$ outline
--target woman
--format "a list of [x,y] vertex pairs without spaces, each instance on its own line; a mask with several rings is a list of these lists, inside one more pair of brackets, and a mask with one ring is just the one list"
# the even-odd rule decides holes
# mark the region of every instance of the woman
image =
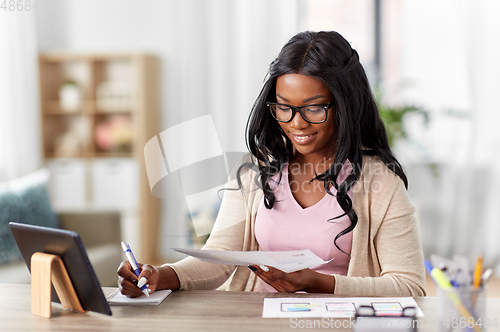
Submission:
[[399,163],[390,151],[384,126],[381,120],[364,71],[356,53],[342,36],[335,32],[302,32],[293,37],[283,48],[270,67],[270,75],[253,107],[247,129],[247,142],[251,155],[238,171],[238,175],[229,187],[242,190],[227,190],[211,235],[204,248],[214,250],[292,250],[309,249],[329,263],[291,273],[285,273],[274,268],[262,266],[239,267],[211,264],[189,257],[176,263],[155,267],[145,264],[138,279],[127,262],[122,263],[118,271],[120,288],[123,294],[133,297],[142,295],[139,287],[148,282],[150,289],[215,289],[231,277],[228,290],[333,293],[354,296],[425,296],[425,276],[422,251],[413,209],[406,193],[407,179]]

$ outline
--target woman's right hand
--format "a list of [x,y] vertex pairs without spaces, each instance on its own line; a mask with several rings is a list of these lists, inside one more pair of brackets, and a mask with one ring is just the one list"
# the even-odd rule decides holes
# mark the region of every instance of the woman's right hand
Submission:
[[[128,297],[140,297],[143,293],[139,286],[138,288],[138,283],[147,284],[151,293],[158,289],[170,289],[175,290],[179,288],[179,280],[174,270],[168,266],[164,266],[157,268],[148,264],[139,264],[139,268],[141,271],[139,278],[135,275],[129,262],[125,261],[120,264],[117,272],[119,277],[118,280],[118,286],[122,294]],[[144,278],[142,282],[140,280]]]
[[151,294],[157,289],[157,285],[159,277],[159,272],[157,268],[151,265],[147,264],[139,264],[139,268],[141,272],[138,278],[133,272],[131,264],[127,261],[121,263],[117,271],[118,277],[118,286],[122,294],[131,297],[140,297],[143,293],[141,289],[138,285],[142,278],[144,278],[140,284],[147,284]]

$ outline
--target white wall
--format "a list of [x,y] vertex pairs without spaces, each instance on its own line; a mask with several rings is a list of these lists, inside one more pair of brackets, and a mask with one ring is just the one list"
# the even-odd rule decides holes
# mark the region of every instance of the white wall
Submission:
[[401,3],[401,79],[411,83],[403,93],[405,100],[426,108],[431,114],[431,122],[427,130],[415,121],[409,126],[410,132],[421,147],[401,146],[398,151],[403,161],[414,166],[421,159],[422,146],[440,167],[440,176],[436,179],[430,178],[430,171],[421,168],[413,174],[410,166],[410,194],[419,211],[422,220],[423,242],[427,253],[437,253],[448,256],[459,253],[473,255],[483,254],[487,265],[500,265],[500,243],[497,238],[500,231],[499,214],[500,158],[497,152],[500,141],[498,126],[500,119],[500,61],[500,48],[498,41],[500,34],[500,2],[493,0],[406,0]]

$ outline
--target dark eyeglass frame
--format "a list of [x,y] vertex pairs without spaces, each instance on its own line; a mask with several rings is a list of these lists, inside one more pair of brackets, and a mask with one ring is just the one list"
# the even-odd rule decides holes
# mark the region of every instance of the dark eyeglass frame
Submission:
[[[285,123],[291,122],[294,118],[297,112],[299,112],[301,116],[306,122],[314,124],[318,124],[323,123],[327,120],[328,116],[328,111],[332,106],[333,108],[333,101],[328,104],[314,104],[306,105],[295,107],[287,104],[272,102],[266,102],[266,105],[269,109],[272,115],[277,121]],[[317,122],[318,121],[311,121],[306,118],[302,110],[302,109],[307,107],[311,107],[312,106],[318,106],[322,107],[325,111],[325,119],[321,121]],[[271,109],[271,105],[280,106],[284,106],[289,107],[292,111],[292,115],[290,119],[291,120],[286,121],[278,119]]]

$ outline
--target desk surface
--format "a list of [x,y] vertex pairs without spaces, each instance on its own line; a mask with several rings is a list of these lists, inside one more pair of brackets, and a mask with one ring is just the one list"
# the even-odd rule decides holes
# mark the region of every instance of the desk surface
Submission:
[[[131,331],[135,332],[139,330],[161,331],[290,331],[299,329],[317,321],[317,326],[323,326],[320,330],[351,331],[351,329],[336,328],[331,321],[327,327],[321,318],[298,319],[293,321],[289,319],[262,319],[262,308],[264,297],[328,297],[328,294],[288,294],[210,291],[174,291],[160,306],[112,306],[113,316],[108,316],[91,312],[85,314],[72,312],[53,302],[51,320],[31,315],[31,290],[29,285],[18,285],[0,284],[0,331],[7,331],[121,331]],[[426,316],[419,319],[420,327],[418,331],[438,331],[436,324],[437,298],[431,297],[415,299]],[[487,314],[491,319],[497,316],[500,321],[500,299],[487,299]],[[103,287],[106,296],[112,292],[114,288]],[[489,331],[500,331],[500,327],[487,330]]]

